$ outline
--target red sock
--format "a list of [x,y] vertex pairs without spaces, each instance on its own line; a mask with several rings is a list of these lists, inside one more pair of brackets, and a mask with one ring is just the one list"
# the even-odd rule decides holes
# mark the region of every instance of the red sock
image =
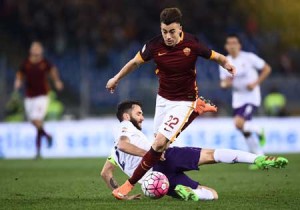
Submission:
[[41,134],[40,130],[37,131],[36,142],[36,146],[37,154],[40,155],[41,141],[42,134]]
[[40,132],[42,136],[45,136],[48,140],[50,137],[50,135],[45,131],[43,127],[39,129],[39,133]]
[[151,149],[146,153],[138,166],[135,170],[133,174],[130,179],[127,180],[133,185],[137,183],[144,175],[149,169],[153,167],[153,165],[157,163],[159,161],[162,154],[162,152],[156,152],[151,146]]

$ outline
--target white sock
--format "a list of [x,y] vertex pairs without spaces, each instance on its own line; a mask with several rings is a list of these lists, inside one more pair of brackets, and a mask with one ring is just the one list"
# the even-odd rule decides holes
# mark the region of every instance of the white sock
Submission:
[[246,121],[244,124],[243,128],[243,132],[254,133],[258,134],[256,135],[260,135],[262,134],[262,130],[259,126],[255,125],[252,121]]
[[252,135],[250,135],[250,136],[246,138],[246,143],[248,146],[250,152],[258,155],[263,155],[264,153],[261,146],[259,145],[259,141],[257,137],[258,136]]
[[211,191],[206,189],[202,187],[201,189],[197,188],[198,189],[192,189],[197,196],[198,196],[200,200],[214,200],[214,196],[212,192]]
[[214,153],[214,158],[216,162],[225,163],[254,163],[255,159],[259,156],[258,155],[243,151],[238,150],[224,149],[216,149]]

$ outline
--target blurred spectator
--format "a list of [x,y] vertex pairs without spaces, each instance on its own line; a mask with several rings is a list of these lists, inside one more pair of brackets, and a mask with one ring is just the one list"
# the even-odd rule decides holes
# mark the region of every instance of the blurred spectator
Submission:
[[280,93],[276,87],[273,87],[270,91],[270,92],[264,99],[264,107],[265,111],[268,116],[285,116],[287,115],[286,110],[286,97],[281,93]]

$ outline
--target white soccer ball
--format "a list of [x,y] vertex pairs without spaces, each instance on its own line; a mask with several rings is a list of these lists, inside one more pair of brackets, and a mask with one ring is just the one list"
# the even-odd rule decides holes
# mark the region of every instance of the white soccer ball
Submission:
[[142,183],[141,187],[143,192],[145,196],[152,198],[156,198],[157,199],[162,197],[167,194],[169,187],[169,183],[168,179],[163,173],[155,171],[153,171],[146,175],[146,176]]

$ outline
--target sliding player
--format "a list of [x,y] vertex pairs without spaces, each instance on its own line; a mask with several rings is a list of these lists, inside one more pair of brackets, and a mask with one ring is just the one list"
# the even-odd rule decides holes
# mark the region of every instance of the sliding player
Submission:
[[[163,173],[168,177],[170,184],[168,195],[175,197],[179,196],[186,200],[212,200],[218,198],[217,192],[213,189],[201,185],[187,176],[184,172],[192,170],[197,170],[200,165],[216,163],[251,163],[256,164],[259,168],[278,167],[284,167],[288,162],[285,158],[279,157],[271,157],[261,156],[238,150],[222,149],[205,149],[190,147],[169,147],[162,156],[160,161],[153,166],[153,171],[158,171]],[[119,104],[117,112],[117,117],[120,121],[120,125],[117,134],[114,148],[110,156],[103,167],[101,175],[108,187],[112,190],[118,189],[118,184],[114,178],[113,173],[116,167],[120,167],[123,172],[129,176],[131,176],[143,157],[151,146],[147,138],[141,131],[144,118],[142,108],[140,103],[135,101],[125,101]],[[124,199],[131,199],[138,198],[138,196],[124,196]]]

